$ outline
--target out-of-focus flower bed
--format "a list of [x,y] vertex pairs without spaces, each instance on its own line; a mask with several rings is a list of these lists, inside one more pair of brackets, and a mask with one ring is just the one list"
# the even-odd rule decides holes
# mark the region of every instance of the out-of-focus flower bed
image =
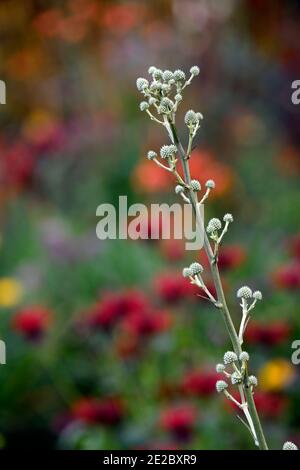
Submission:
[[230,211],[236,219],[220,254],[219,262],[229,303],[237,323],[240,315],[235,289],[245,283],[262,290],[265,296],[248,327],[246,342],[259,383],[255,398],[271,448],[279,448],[288,438],[300,445],[299,368],[291,363],[292,341],[300,337],[299,301],[300,297],[300,172],[299,109],[290,102],[290,82],[300,78],[298,10],[297,2],[210,0],[117,1],[75,0],[56,2],[3,0],[0,5],[0,77],[7,84],[7,104],[0,107],[0,338],[6,342],[7,364],[0,366],[0,446],[4,448],[139,449],[247,449],[253,446],[246,431],[235,416],[236,410],[217,396],[215,365],[229,346],[221,317],[180,274],[183,266],[196,259],[204,263],[202,252],[184,252],[184,243],[177,240],[135,241],[123,240],[99,241],[96,237],[96,207],[105,201],[118,205],[118,195],[127,195],[129,203],[173,202],[172,180],[144,157],[148,150],[166,143],[161,130],[152,126],[138,108],[135,78],[144,75],[149,65],[187,69],[196,62],[202,71],[187,94],[182,112],[191,107],[204,113],[204,123],[190,163],[193,176],[203,182],[212,177],[218,185],[206,211],[206,217]]

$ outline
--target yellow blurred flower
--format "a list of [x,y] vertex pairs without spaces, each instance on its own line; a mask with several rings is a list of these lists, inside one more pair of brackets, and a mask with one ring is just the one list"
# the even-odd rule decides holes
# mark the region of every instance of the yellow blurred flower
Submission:
[[22,294],[23,290],[21,284],[17,281],[11,278],[0,278],[0,307],[12,307],[16,305],[20,301]]
[[258,376],[260,388],[265,391],[274,391],[272,392],[280,391],[292,382],[295,377],[295,369],[291,363],[284,359],[275,359],[268,362],[260,369]]

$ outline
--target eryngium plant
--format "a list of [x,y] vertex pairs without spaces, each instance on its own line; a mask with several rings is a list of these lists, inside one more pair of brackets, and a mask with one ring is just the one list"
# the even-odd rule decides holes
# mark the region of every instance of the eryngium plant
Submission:
[[[259,290],[253,291],[247,286],[240,287],[236,294],[241,307],[241,319],[238,331],[233,322],[226,302],[218,267],[218,256],[219,248],[228,229],[233,220],[233,215],[226,213],[222,221],[218,218],[214,218],[209,221],[204,236],[204,249],[209,262],[210,269],[216,292],[216,299],[211,293],[205,284],[202,274],[204,270],[202,265],[196,262],[183,269],[183,276],[190,279],[191,283],[196,284],[202,292],[203,296],[218,309],[223,317],[231,342],[233,350],[225,352],[222,363],[217,364],[216,371],[224,374],[224,380],[217,381],[216,386],[217,393],[222,393],[240,409],[243,417],[239,416],[240,420],[247,428],[258,448],[264,450],[268,449],[264,434],[254,401],[254,390],[257,385],[257,378],[249,373],[249,354],[243,350],[244,334],[250,319],[252,311],[262,299],[262,294]],[[192,206],[197,226],[200,230],[203,226],[199,205],[206,202],[210,193],[215,187],[213,179],[207,181],[203,192],[199,181],[191,178],[189,160],[192,155],[193,141],[200,127],[203,117],[201,113],[193,110],[188,110],[185,115],[184,121],[188,131],[188,142],[185,149],[179,138],[176,127],[176,114],[178,107],[182,100],[184,91],[191,83],[193,78],[198,75],[200,71],[198,66],[191,67],[189,79],[182,70],[162,70],[152,66],[148,70],[151,79],[138,78],[136,82],[137,88],[143,96],[143,100],[140,104],[140,109],[148,114],[151,120],[164,127],[169,137],[171,143],[161,147],[159,154],[153,150],[149,150],[147,158],[152,161],[164,170],[173,174],[176,180],[175,193]],[[237,388],[239,395],[239,400],[235,399],[228,390],[228,384]],[[282,450],[297,450],[295,444],[286,441]],[[183,171],[183,178],[178,171],[179,161]]]

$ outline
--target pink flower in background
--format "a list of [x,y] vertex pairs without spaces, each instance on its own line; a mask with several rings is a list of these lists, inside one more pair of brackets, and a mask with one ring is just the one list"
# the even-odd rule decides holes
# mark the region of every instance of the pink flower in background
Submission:
[[173,438],[180,440],[188,440],[191,436],[195,428],[197,420],[198,411],[196,407],[190,404],[176,404],[165,409],[161,411],[160,420],[160,425],[163,430],[171,434]]

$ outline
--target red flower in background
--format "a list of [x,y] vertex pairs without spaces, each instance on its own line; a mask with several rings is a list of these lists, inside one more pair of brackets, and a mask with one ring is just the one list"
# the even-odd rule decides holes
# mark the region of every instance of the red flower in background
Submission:
[[120,399],[116,398],[106,398],[102,399],[94,398],[81,398],[73,404],[72,409],[72,416],[76,419],[82,421],[87,424],[101,424],[111,426],[118,424],[122,419],[124,415],[124,406]]
[[186,373],[182,381],[181,387],[184,393],[201,397],[205,397],[215,394],[215,390],[216,382],[222,378],[220,375],[213,371],[192,370]]
[[290,250],[292,255],[300,262],[300,234],[299,234],[292,239],[290,243]]
[[255,391],[254,398],[257,410],[263,417],[270,419],[274,419],[284,414],[286,410],[288,403],[286,397],[279,394],[269,393],[270,392]]
[[169,313],[165,311],[150,311],[136,311],[131,313],[126,317],[124,319],[121,325],[124,330],[129,333],[138,336],[147,336],[164,331],[170,326],[171,322],[171,317]]
[[29,146],[22,142],[13,143],[9,148],[3,147],[0,157],[0,181],[2,185],[15,189],[19,189],[30,184],[31,182],[36,161],[36,155]]
[[174,405],[162,411],[160,417],[160,424],[163,430],[170,433],[175,439],[182,440],[186,440],[190,438],[193,431],[195,427],[197,419],[197,409],[193,405],[187,404],[181,404],[179,405]]
[[119,320],[127,315],[137,312],[143,311],[149,308],[148,302],[143,293],[133,290],[129,292],[108,294],[101,299],[88,313],[88,321],[91,326],[97,328],[101,328],[105,330],[111,329]]
[[272,275],[275,285],[279,288],[293,290],[300,289],[300,263],[291,263],[278,268]]
[[12,326],[14,330],[23,335],[28,339],[32,340],[41,337],[45,333],[48,328],[51,321],[52,314],[49,310],[41,306],[31,306],[23,309],[16,313],[12,320]]
[[240,245],[227,245],[229,246],[224,246],[220,249],[218,257],[218,265],[221,270],[231,269],[236,268],[243,264],[246,258],[246,252],[244,248]]
[[175,303],[187,297],[190,293],[190,285],[189,281],[183,278],[182,275],[175,273],[171,273],[167,274],[162,274],[156,278],[154,284],[155,290],[159,297],[166,302],[171,303]]
[[280,320],[269,324],[262,324],[254,321],[249,323],[245,333],[245,338],[248,343],[261,343],[268,346],[272,346],[280,344],[288,340],[290,336],[291,332],[291,327],[285,322]]

